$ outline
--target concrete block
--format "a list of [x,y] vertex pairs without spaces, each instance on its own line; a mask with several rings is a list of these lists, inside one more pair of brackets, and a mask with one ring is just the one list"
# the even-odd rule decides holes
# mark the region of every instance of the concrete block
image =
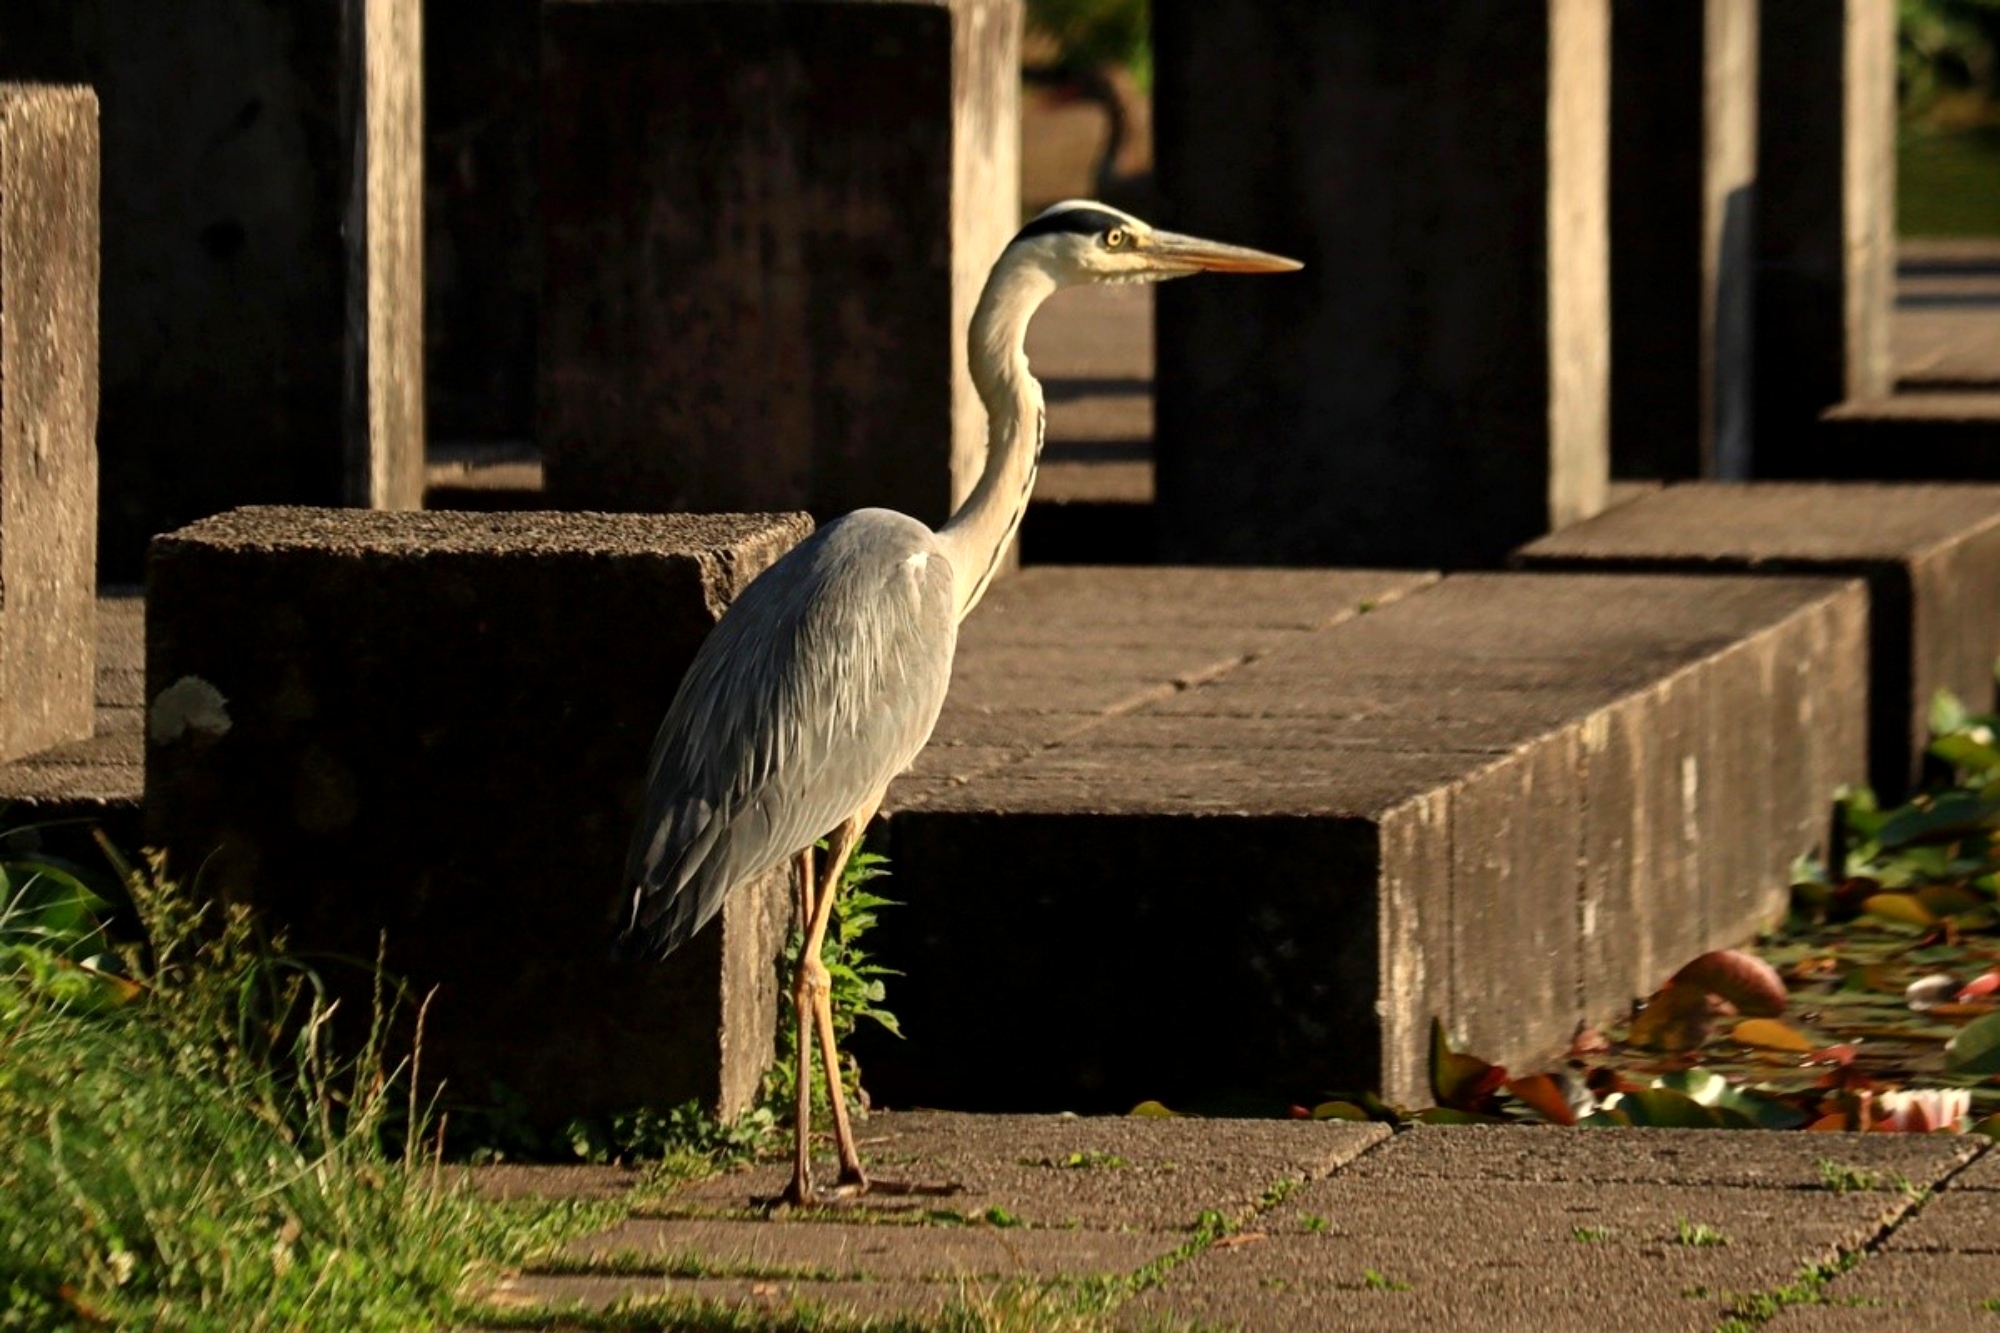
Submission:
[[88,89],[0,84],[0,762],[90,734],[93,708],[95,585],[99,144],[96,99]]
[[1743,477],[1750,463],[1753,226],[1756,144],[1757,0],[1707,0],[1699,5],[1613,0],[1610,201],[1611,331],[1611,472],[1621,478]]
[[1166,226],[1243,241],[1303,259],[1304,272],[1264,283],[1171,283],[1158,293],[1158,528],[1164,559],[1195,562],[1459,566],[1497,563],[1512,545],[1603,508],[1607,478],[1608,293],[1607,286],[1608,0],[1340,6],[1297,0],[1175,0],[1155,6],[1155,144]]
[[790,904],[782,871],[734,894],[719,923],[665,963],[608,963],[612,910],[652,735],[696,646],[734,594],[810,528],[803,515],[631,516],[540,514],[469,515],[251,508],[216,517],[155,541],[147,603],[147,832],[205,892],[254,902],[297,948],[369,959],[385,935],[388,965],[421,995],[434,988],[423,1066],[469,1100],[484,1100],[498,1079],[545,1119],[697,1096],[732,1113],[746,1104],[771,1056],[778,951]]
[[[891,845],[900,909],[882,914],[883,956],[907,971],[890,998],[909,1039],[865,1048],[871,1086],[887,1103],[1120,1110],[1134,1102],[1372,1087],[1415,1104],[1423,1098],[1430,1018],[1502,1063],[1539,1060],[1583,1019],[1607,1019],[1698,951],[1740,941],[1781,911],[1790,860],[1818,843],[1833,786],[1860,774],[1864,589],[1850,580],[1466,575],[1409,594],[1368,614],[1281,639],[1183,689],[1142,699],[996,766],[892,792]],[[955,705],[979,708],[981,645],[966,643]],[[1268,574],[1213,571],[1212,607]],[[950,745],[958,722],[948,714],[936,739]]]
[[551,501],[565,507],[624,509],[806,508],[823,518],[876,503],[938,524],[971,488],[983,462],[986,422],[965,367],[963,335],[988,268],[1017,225],[1019,0],[935,0],[920,4],[827,3],[738,5],[552,3],[544,8],[542,201],[545,248],[539,347],[539,428]]
[[[1995,704],[1994,668],[2000,646],[2000,486],[1767,484],[1746,486],[1694,485],[1672,487],[1522,548],[1517,559],[1524,568],[1834,575],[1865,578],[1870,588],[1872,629],[1867,660],[1852,667],[1870,679],[1868,730],[1870,780],[1892,798],[1918,780],[1924,769],[1929,701],[1939,688],[1950,689],[1978,710]],[[1789,663],[1771,662],[1772,689],[1792,688],[1781,677]]]
[[193,6],[137,0],[11,0],[0,12],[0,76],[92,84],[101,100],[104,153],[100,567],[108,580],[137,581],[149,536],[237,504],[277,502],[417,507],[422,497],[421,7],[401,0],[315,0],[279,7],[255,0]]
[[1828,477],[1816,426],[1822,412],[1846,400],[1880,398],[1889,392],[1893,377],[1890,335],[1894,264],[1896,6],[1893,0],[1760,0],[1755,309],[1755,476],[1788,478]]
[[1845,480],[1944,481],[2000,481],[2000,392],[1922,392],[1851,400],[1829,408],[1820,419],[1814,443],[1814,475]]

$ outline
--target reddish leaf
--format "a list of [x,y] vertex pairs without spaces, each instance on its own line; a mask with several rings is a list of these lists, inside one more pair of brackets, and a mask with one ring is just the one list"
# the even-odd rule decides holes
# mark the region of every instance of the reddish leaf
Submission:
[[1506,1070],[1473,1056],[1452,1050],[1441,1022],[1434,1017],[1432,1027],[1431,1086],[1438,1107],[1489,1114],[1497,1109],[1495,1095],[1506,1080]]
[[1304,1106],[1293,1104],[1288,1107],[1287,1116],[1292,1119],[1311,1119],[1313,1115],[1312,1111]]
[[1654,1051],[1673,1052],[1692,1050],[1706,1040],[1710,1027],[1717,1015],[1717,1008],[1706,987],[1674,981],[1648,999],[1631,1026],[1627,1040],[1633,1045]]
[[1959,990],[1955,998],[1961,1003],[1970,1002],[1994,995],[2000,991],[2000,970],[1986,972]]
[[1548,1121],[1568,1128],[1576,1124],[1576,1115],[1558,1082],[1548,1074],[1536,1074],[1510,1080],[1506,1085],[1509,1092]]
[[1807,1132],[1832,1132],[1837,1133],[1848,1132],[1850,1128],[1847,1115],[1837,1112],[1822,1117],[1805,1126]]
[[1746,1016],[1774,1016],[1783,1012],[1788,1002],[1788,994],[1778,973],[1764,960],[1740,950],[1716,950],[1702,955],[1682,967],[1670,981],[1670,985],[1687,985],[1720,996]]
[[1850,1044],[1836,1044],[1814,1051],[1808,1055],[1803,1063],[1810,1065],[1828,1065],[1845,1066],[1851,1064],[1858,1055],[1858,1048]]

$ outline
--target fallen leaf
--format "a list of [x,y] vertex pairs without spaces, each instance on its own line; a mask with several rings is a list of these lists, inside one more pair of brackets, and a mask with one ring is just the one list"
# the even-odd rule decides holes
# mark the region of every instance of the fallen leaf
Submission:
[[2000,1013],[1994,1013],[1975,1020],[1962,1029],[1949,1040],[1945,1051],[1947,1068],[1957,1073],[1989,1075],[2000,1073]]
[[1265,1232],[1245,1232],[1222,1237],[1214,1242],[1208,1247],[1213,1250],[1220,1250],[1263,1241],[1268,1238]]
[[1857,1046],[1849,1044],[1836,1044],[1816,1050],[1809,1054],[1803,1063],[1807,1065],[1824,1065],[1845,1066],[1851,1064],[1859,1054]]
[[2000,969],[1987,972],[1960,989],[1955,998],[1961,1003],[1968,1002],[1994,995],[1996,991],[2000,991]]
[[1671,1052],[1692,1050],[1704,1042],[1719,1011],[1707,988],[1677,981],[1669,984],[1649,998],[1632,1023],[1628,1036],[1630,1044],[1649,1050]]
[[1496,1094],[1507,1079],[1506,1070],[1476,1057],[1453,1049],[1440,1020],[1433,1018],[1430,1069],[1432,1093],[1438,1107],[1487,1114],[1498,1111]]
[[1731,1033],[1732,1038],[1741,1044],[1766,1050],[1807,1054],[1814,1050],[1814,1043],[1796,1029],[1778,1020],[1769,1018],[1751,1018],[1738,1022]]
[[1576,1125],[1577,1116],[1557,1080],[1547,1074],[1535,1074],[1510,1080],[1505,1086],[1510,1093],[1551,1123],[1567,1127]]
[[1789,998],[1785,986],[1775,969],[1762,959],[1742,950],[1713,950],[1694,959],[1673,975],[1669,984],[1694,986],[1727,1000],[1746,1016],[1774,1016],[1785,1011]]
[[1919,901],[1912,895],[1904,893],[1878,893],[1866,899],[1862,904],[1863,913],[1882,919],[1924,928],[1928,928],[1937,924],[1937,918]]
[[1157,1100],[1146,1100],[1133,1107],[1127,1115],[1139,1118],[1170,1118],[1176,1115]]

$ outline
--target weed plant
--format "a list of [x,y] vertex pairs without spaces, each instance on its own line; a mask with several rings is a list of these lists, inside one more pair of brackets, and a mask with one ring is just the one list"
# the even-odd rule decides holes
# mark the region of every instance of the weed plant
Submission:
[[[152,863],[97,884],[73,866],[19,854],[0,863],[0,1328],[421,1329],[447,1321],[470,1285],[527,1249],[591,1222],[572,1206],[508,1209],[475,1202],[462,1180],[426,1151],[427,1117],[410,1092],[417,1053],[394,1054],[384,1045],[393,999],[379,988],[373,1014],[337,1014],[314,973],[259,937],[245,909],[197,906]],[[137,937],[121,946],[105,938],[109,903],[123,896]],[[368,1035],[354,1054],[335,1054],[334,1020],[364,1023]]]

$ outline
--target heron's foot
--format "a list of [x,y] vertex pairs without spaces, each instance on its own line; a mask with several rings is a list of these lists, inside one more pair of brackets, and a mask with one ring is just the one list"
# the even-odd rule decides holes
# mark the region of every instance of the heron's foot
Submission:
[[965,1192],[965,1187],[960,1182],[924,1182],[875,1178],[866,1180],[860,1186],[861,1192],[877,1197],[948,1197]]

